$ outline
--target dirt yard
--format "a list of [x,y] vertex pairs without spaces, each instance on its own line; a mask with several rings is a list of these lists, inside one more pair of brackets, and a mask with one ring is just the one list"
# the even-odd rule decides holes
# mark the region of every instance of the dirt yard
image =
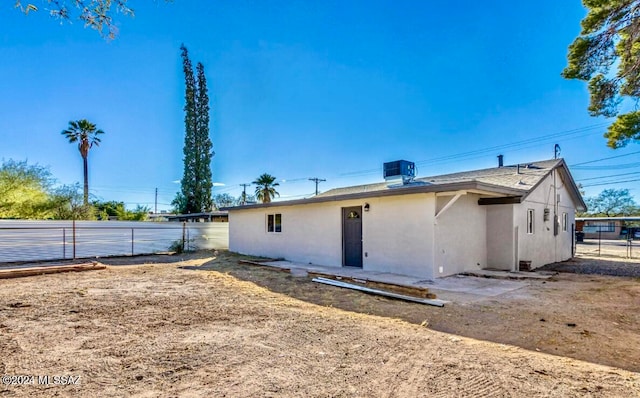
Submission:
[[[545,283],[537,281],[516,292],[487,300],[469,301],[438,308],[396,301],[318,284],[280,272],[236,263],[239,257],[222,252],[216,259],[204,252],[183,256],[141,258],[102,260],[111,266],[105,270],[0,280],[0,375],[35,375],[35,385],[0,385],[0,397],[29,396],[227,396],[231,397],[280,396],[488,397],[517,396],[640,396],[640,329],[640,283],[639,279],[563,274]],[[81,376],[77,384],[63,386],[52,384],[56,375]],[[38,384],[37,376],[51,375],[49,385]],[[135,265],[150,261],[155,264]]]

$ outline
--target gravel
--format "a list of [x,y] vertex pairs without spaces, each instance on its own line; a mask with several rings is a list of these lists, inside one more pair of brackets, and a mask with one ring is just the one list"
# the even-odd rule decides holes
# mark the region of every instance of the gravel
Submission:
[[609,260],[586,257],[578,257],[564,262],[548,264],[537,270],[543,270],[574,273],[581,274],[591,274],[640,278],[640,263],[635,260],[623,261],[625,260]]

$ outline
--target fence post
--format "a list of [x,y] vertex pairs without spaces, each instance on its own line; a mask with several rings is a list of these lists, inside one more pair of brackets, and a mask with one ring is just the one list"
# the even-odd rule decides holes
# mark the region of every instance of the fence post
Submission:
[[73,234],[72,232],[73,238],[73,258],[75,261],[76,257],[76,222],[74,218],[72,226]]
[[66,228],[63,227],[63,259],[66,259]]
[[184,253],[185,249],[185,245],[186,229],[186,222],[183,222],[182,235],[182,250]]
[[131,228],[131,254],[133,257],[134,253],[134,228]]

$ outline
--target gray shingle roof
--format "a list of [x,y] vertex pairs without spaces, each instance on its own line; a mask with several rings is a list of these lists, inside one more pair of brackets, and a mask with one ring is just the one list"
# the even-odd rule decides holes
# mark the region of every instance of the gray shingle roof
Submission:
[[[562,159],[547,160],[527,163],[507,166],[462,172],[428,177],[416,178],[413,184],[403,186],[408,188],[412,185],[443,185],[462,182],[477,182],[516,190],[526,194],[558,165],[562,163]],[[315,197],[327,197],[372,192],[389,190],[400,186],[401,182],[386,182],[332,189]]]
[[578,189],[566,166],[563,159],[553,159],[521,164],[427,177],[417,178],[414,182],[404,185],[399,181],[395,182],[391,181],[379,183],[332,189],[311,198],[286,201],[280,201],[226,208],[221,209],[233,211],[265,207],[297,205],[333,201],[381,196],[388,196],[430,192],[451,192],[461,190],[474,190],[498,195],[525,198],[553,169],[558,168],[565,181],[569,183],[569,191],[574,199],[578,210],[585,211],[586,207]]

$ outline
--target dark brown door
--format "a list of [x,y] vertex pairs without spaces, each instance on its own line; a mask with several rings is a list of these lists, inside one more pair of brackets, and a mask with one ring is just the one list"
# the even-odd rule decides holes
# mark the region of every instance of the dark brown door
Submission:
[[362,268],[363,264],[362,251],[362,206],[342,208],[343,230],[343,266],[358,267]]

